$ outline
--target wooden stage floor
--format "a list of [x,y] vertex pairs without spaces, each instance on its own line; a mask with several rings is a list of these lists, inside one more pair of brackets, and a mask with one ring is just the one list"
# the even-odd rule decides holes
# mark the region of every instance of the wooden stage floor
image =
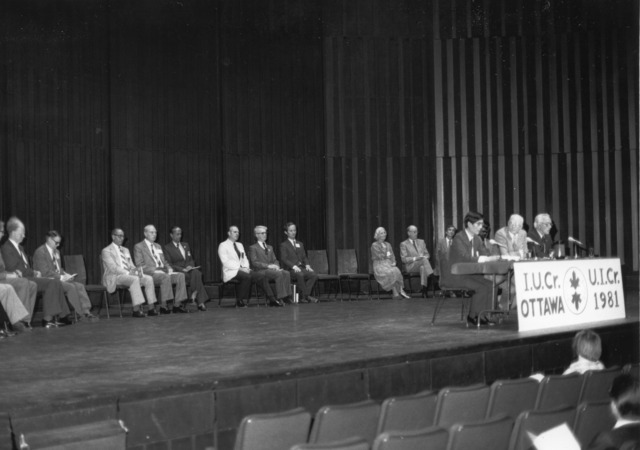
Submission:
[[[581,327],[564,328],[541,332],[518,333],[516,311],[499,326],[467,329],[460,319],[460,301],[452,299],[445,303],[433,327],[430,323],[435,303],[434,299],[383,300],[335,301],[312,304],[289,305],[283,308],[252,307],[244,309],[225,307],[217,308],[210,302],[208,311],[140,319],[114,317],[94,323],[83,322],[59,329],[36,328],[32,331],[0,342],[3,366],[0,382],[0,410],[30,407],[55,402],[68,403],[94,397],[119,395],[126,392],[194,383],[218,383],[239,378],[268,377],[291,372],[311,372],[338,364],[390,360],[402,355],[430,351],[441,353],[459,348],[570,331]],[[605,326],[638,321],[638,292],[626,294],[627,319],[601,323]]]

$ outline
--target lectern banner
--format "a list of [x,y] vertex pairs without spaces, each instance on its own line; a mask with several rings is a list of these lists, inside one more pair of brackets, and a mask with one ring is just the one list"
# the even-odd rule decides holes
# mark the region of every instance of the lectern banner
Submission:
[[514,263],[514,279],[516,287],[519,331],[525,331],[626,318],[620,261],[618,258],[596,258],[594,259],[577,259],[526,261]]

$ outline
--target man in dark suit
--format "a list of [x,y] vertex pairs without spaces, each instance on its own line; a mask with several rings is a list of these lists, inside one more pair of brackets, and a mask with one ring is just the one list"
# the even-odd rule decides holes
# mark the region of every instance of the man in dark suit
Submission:
[[202,280],[202,272],[196,266],[189,244],[181,241],[182,237],[182,231],[180,227],[174,226],[171,230],[170,236],[172,241],[168,243],[164,246],[164,255],[167,262],[176,272],[182,272],[189,287],[191,292],[191,299],[197,302],[199,311],[206,311],[205,301],[208,301],[208,296]]
[[[161,305],[160,310],[160,314],[181,313],[186,313],[189,311],[182,304],[187,298],[185,278],[183,273],[174,272],[170,265],[167,264],[161,246],[155,242],[157,235],[157,231],[154,225],[149,225],[145,226],[144,231],[145,239],[134,246],[134,259],[136,266],[143,266],[143,273],[152,277],[156,286],[160,286],[160,301]],[[174,300],[173,310],[169,310],[166,303],[170,300]],[[176,291],[174,296],[172,283],[176,283]]]
[[50,230],[46,235],[44,244],[36,249],[33,258],[33,268],[41,273],[43,277],[56,279],[61,281],[65,293],[69,302],[78,314],[85,317],[89,321],[94,321],[99,319],[90,312],[92,306],[87,292],[83,284],[73,280],[73,276],[65,272],[62,266],[59,248],[62,238],[58,232],[54,230]]
[[[73,323],[66,318],[70,313],[65,297],[63,286],[59,280],[42,277],[41,273],[32,269],[28,261],[24,248],[20,245],[25,237],[25,225],[17,218],[12,216],[7,223],[7,230],[9,234],[9,238],[2,246],[0,250],[8,272],[13,272],[37,284],[37,291],[43,294],[43,303],[44,317],[42,323],[43,327],[49,328],[53,328]],[[59,315],[63,321],[56,319]]]
[[553,224],[549,214],[545,213],[541,213],[536,216],[534,220],[533,229],[528,232],[528,237],[536,243],[528,243],[529,250],[534,258],[541,258],[548,257],[553,251],[553,242],[550,233]]
[[[284,303],[290,303],[290,299],[289,292],[291,281],[289,272],[282,269],[276,257],[272,246],[266,244],[267,236],[267,227],[259,225],[254,228],[254,232],[256,237],[257,242],[249,247],[249,260],[254,271],[264,273],[266,282],[267,295],[268,301],[270,306],[284,306]],[[275,292],[270,295],[271,290],[269,280],[275,280]]]
[[300,297],[300,302],[306,302],[317,303],[318,299],[310,295],[313,287],[317,281],[318,276],[313,270],[310,265],[302,242],[296,240],[297,231],[296,224],[289,222],[284,225],[284,231],[286,238],[280,245],[280,257],[282,264],[285,269],[290,271],[291,278],[296,284],[298,293]]
[[[468,212],[463,220],[464,230],[455,236],[450,250],[449,257],[451,265],[461,262],[481,262],[497,260],[500,256],[492,256],[478,235],[482,229],[484,223],[482,214],[475,212]],[[481,324],[491,323],[487,317],[478,317],[480,311],[493,309],[493,284],[481,274],[453,275],[449,278],[453,287],[468,289],[476,291],[470,302],[470,309],[467,322],[476,326],[479,319]]]
[[442,258],[445,257],[448,259],[449,251],[453,241],[453,239],[457,232],[457,229],[453,225],[449,225],[446,229],[445,236],[438,241],[436,253],[436,266],[434,272],[436,276],[440,276],[441,269],[440,268],[440,263]]

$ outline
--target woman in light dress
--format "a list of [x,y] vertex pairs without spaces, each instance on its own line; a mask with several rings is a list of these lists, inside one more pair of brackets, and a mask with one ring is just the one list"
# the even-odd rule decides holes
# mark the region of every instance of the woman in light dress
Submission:
[[387,291],[392,290],[394,298],[400,297],[411,298],[405,292],[403,288],[404,282],[402,274],[396,265],[396,259],[391,245],[385,241],[387,235],[386,231],[382,226],[376,229],[374,236],[375,241],[371,247],[371,256],[373,263],[373,269],[375,278],[382,288]]

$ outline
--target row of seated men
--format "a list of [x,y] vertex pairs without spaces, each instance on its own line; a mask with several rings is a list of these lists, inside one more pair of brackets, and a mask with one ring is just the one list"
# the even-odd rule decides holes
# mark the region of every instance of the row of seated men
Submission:
[[[171,242],[163,247],[156,243],[157,231],[152,224],[144,228],[145,239],[134,246],[134,263],[129,251],[123,244],[125,237],[123,230],[116,228],[111,232],[112,244],[102,250],[103,283],[111,294],[119,286],[128,288],[132,298],[133,316],[139,318],[175,312],[187,312],[183,302],[188,301],[187,286],[190,285],[190,299],[197,302],[199,311],[205,311],[208,298],[202,279],[202,274],[196,266],[188,243],[182,242],[182,231],[178,226],[171,229]],[[73,323],[68,318],[70,311],[66,300],[80,316],[90,321],[98,319],[90,313],[91,304],[83,284],[76,282],[62,268],[59,249],[61,237],[55,230],[47,233],[44,244],[34,252],[32,268],[21,244],[27,234],[24,224],[14,216],[7,223],[8,238],[1,248],[0,261],[0,301],[6,321],[11,324],[14,331],[22,332],[30,329],[36,293],[42,293],[44,316],[42,323],[47,329]],[[258,283],[266,294],[270,306],[281,306],[292,301],[289,288],[291,281],[295,283],[301,302],[318,302],[310,295],[318,277],[309,263],[303,243],[296,240],[297,230],[295,223],[289,222],[284,226],[285,239],[280,246],[281,264],[276,258],[272,246],[267,244],[267,227],[257,226],[254,231],[257,242],[249,248],[248,256],[239,241],[239,227],[231,226],[228,231],[228,239],[220,244],[218,252],[223,268],[223,282],[236,281],[238,285],[236,303],[240,308],[246,306],[250,295],[251,283]],[[407,272],[419,272],[423,287],[427,286],[429,275],[433,272],[424,240],[417,238],[418,230],[414,225],[407,228],[408,239],[400,244],[401,259]],[[478,237],[484,224],[481,213],[468,213],[464,221],[467,240],[457,247],[451,262],[473,260],[481,262],[489,250],[480,238],[476,241],[468,236]],[[496,232],[496,239],[500,244],[499,252],[506,254],[519,253],[527,241],[526,232],[522,231],[523,218],[513,214],[507,226]],[[545,256],[552,245],[549,233],[552,223],[548,214],[539,214],[534,221],[534,228],[529,234],[529,241],[535,241],[535,245],[530,248],[535,256]],[[488,281],[472,275],[454,277],[458,286],[477,290],[478,305],[492,304],[492,298],[486,296]],[[448,226],[444,238],[439,240],[437,253],[439,258],[453,246],[456,228]],[[160,305],[158,309],[154,286],[160,286]],[[0,220],[0,240],[4,234],[4,223]],[[142,306],[146,302],[149,306],[148,312],[144,312]],[[174,308],[168,309],[167,302],[172,300]],[[469,319],[478,321],[472,315],[472,308]],[[3,330],[0,337],[4,337],[7,331]],[[145,288],[146,299],[141,288]]]

